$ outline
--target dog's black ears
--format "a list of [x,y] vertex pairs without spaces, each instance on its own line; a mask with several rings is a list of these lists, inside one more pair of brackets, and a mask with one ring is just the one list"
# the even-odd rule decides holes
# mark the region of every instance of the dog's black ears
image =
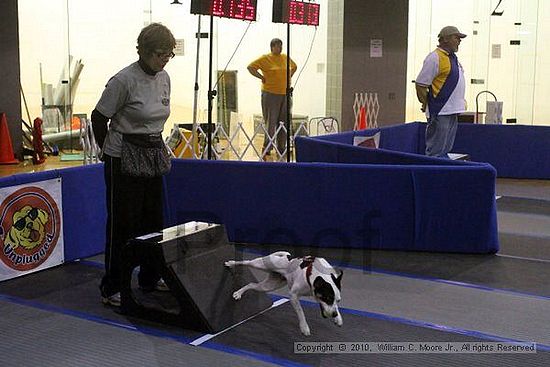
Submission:
[[341,289],[341,282],[343,275],[343,271],[341,270],[339,270],[339,274],[336,278],[335,276],[332,272],[331,275],[331,277],[334,283],[340,291]]
[[321,288],[324,284],[328,284],[322,277],[318,276],[314,279],[313,286],[314,290],[317,290]]

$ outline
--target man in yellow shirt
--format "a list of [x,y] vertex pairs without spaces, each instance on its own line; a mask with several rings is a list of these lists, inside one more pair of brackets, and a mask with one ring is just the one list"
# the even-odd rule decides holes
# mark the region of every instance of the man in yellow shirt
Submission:
[[[269,143],[270,138],[273,138],[280,122],[287,123],[287,102],[286,97],[287,75],[287,56],[282,53],[282,40],[275,38],[270,42],[271,53],[263,55],[248,65],[248,69],[251,74],[262,81],[262,98],[261,98],[263,118],[268,127],[268,135],[265,136],[262,151],[264,156],[269,155],[272,147]],[[284,152],[286,141],[286,134],[281,129],[276,137],[279,154]],[[296,64],[290,59],[290,75],[291,78],[297,69]]]

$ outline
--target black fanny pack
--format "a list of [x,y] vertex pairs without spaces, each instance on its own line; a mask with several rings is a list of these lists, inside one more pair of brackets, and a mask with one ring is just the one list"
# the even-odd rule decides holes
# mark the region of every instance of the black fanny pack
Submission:
[[161,176],[169,172],[171,167],[171,156],[162,138],[161,134],[123,134],[121,156],[121,173],[135,177],[156,177]]

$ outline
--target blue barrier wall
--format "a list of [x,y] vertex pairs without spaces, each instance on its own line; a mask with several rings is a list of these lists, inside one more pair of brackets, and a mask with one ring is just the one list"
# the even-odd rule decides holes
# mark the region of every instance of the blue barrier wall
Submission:
[[321,136],[315,136],[315,140],[327,141],[351,145],[355,136],[372,136],[380,131],[380,138],[379,147],[383,149],[401,152],[414,153],[418,153],[424,151],[425,144],[424,133],[425,129],[424,124],[418,123],[411,123],[409,124],[402,124],[396,125],[357,131],[351,131]]
[[453,151],[469,153],[473,161],[488,162],[496,168],[499,177],[542,179],[550,179],[550,127],[546,126],[502,125],[459,124]]
[[487,165],[427,166],[358,165],[352,164],[304,163],[299,164],[177,160],[167,178],[169,223],[174,224],[194,220],[220,222],[225,224],[231,241],[240,242],[382,249],[480,253],[498,252],[498,243],[494,184],[496,171]]
[[[300,162],[352,163],[355,164],[379,164],[402,165],[420,165],[453,166],[476,165],[480,163],[457,161],[411,153],[402,152],[380,148],[378,149],[373,149],[356,146],[314,138],[302,137],[296,137],[295,142],[297,148],[296,159]],[[388,142],[388,135],[385,135]]]
[[[541,179],[550,179],[550,161],[547,157],[548,142],[550,141],[550,126],[500,125],[488,125],[463,123],[458,126],[453,152],[469,154],[472,161],[491,164],[497,171],[498,177]],[[332,142],[347,145],[353,145],[353,136],[370,136],[380,131],[380,147],[382,151],[394,151],[396,155],[383,153],[379,155],[373,153],[365,163],[386,163],[398,164],[400,157],[404,164],[410,164],[411,156],[400,156],[399,153],[409,153],[425,157],[425,123],[414,122],[414,123],[401,124],[374,129],[315,137],[314,139],[321,142]],[[351,158],[355,153],[349,151],[347,155]],[[422,164],[429,164],[428,160],[422,159]],[[334,151],[331,159],[326,161],[334,162]],[[359,163],[355,156],[353,162]],[[342,157],[339,162],[345,162]]]
[[28,174],[20,174],[0,179],[0,187],[14,186],[61,177],[62,181],[63,213],[63,230],[65,249],[65,262],[97,254],[104,251],[105,237],[105,224],[106,212],[105,189],[103,174],[103,165],[94,165]]
[[[480,165],[448,167],[443,166],[338,164],[324,163],[282,163],[174,160],[171,173],[165,177],[165,223],[169,226],[193,220],[225,223],[230,240],[243,243],[307,245],[329,247],[432,251],[441,252],[489,253],[498,251],[498,242],[494,196],[494,170]],[[69,261],[101,253],[104,249],[106,206],[102,164],[31,174],[22,174],[0,179],[0,188],[62,177],[65,260]]]

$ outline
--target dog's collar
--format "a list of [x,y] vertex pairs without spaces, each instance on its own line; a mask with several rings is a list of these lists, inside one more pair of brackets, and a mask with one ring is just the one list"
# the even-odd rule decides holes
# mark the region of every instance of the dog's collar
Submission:
[[302,263],[300,265],[301,268],[306,268],[306,279],[311,289],[312,287],[312,283],[311,285],[310,277],[312,273],[312,269],[315,258],[314,256],[307,256],[302,259]]
[[312,267],[313,263],[310,263],[307,268],[306,271],[306,278],[309,286],[312,288],[312,283],[311,285],[310,277],[312,273]]

